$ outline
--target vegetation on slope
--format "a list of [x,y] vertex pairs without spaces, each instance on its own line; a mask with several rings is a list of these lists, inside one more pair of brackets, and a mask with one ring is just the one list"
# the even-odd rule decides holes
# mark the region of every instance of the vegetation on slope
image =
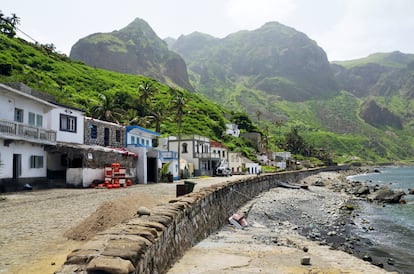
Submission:
[[[0,35],[0,64],[6,68],[11,65],[11,70],[5,70],[0,77],[0,82],[22,82],[34,89],[48,93],[54,96],[58,102],[64,104],[84,110],[87,115],[94,115],[93,110],[100,109],[96,106],[113,108],[113,112],[121,109],[119,121],[124,124],[139,122],[144,126],[155,130],[157,119],[161,119],[161,134],[177,134],[177,124],[174,118],[173,104],[176,97],[181,96],[185,98],[186,104],[182,127],[182,133],[200,134],[218,140],[225,129],[226,119],[223,115],[228,112],[223,108],[199,95],[183,90],[174,89],[145,77],[119,73],[90,67],[80,62],[73,61],[65,56],[47,50],[43,47],[34,45],[20,39],[10,39],[4,35]],[[143,107],[138,100],[143,93],[139,86],[146,83],[152,85],[155,91],[147,104],[151,104],[151,111],[147,109],[141,113],[142,117],[139,117],[138,112]],[[158,109],[158,118],[154,117],[157,111]]]

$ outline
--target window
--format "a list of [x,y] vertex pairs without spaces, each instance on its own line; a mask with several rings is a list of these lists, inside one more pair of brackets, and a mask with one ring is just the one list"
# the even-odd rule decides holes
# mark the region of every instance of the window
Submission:
[[43,116],[38,114],[36,116],[36,126],[38,127],[42,127],[43,125]]
[[141,144],[144,145],[145,143],[145,139],[141,139]]
[[187,143],[183,143],[182,146],[182,153],[188,153],[188,148],[187,150],[188,144]]
[[77,128],[76,127],[76,117],[63,114],[60,114],[60,129],[61,131],[76,132]]
[[97,126],[95,125],[91,125],[91,136],[90,134],[91,139],[96,139],[97,137]]
[[17,122],[23,123],[23,115],[24,113],[22,109],[15,108],[14,119]]
[[30,112],[29,113],[29,122],[28,120],[29,125],[40,127],[44,126],[43,125],[43,116],[41,115]]
[[135,144],[135,136],[131,136],[131,144]]
[[120,130],[116,130],[115,134],[116,132],[116,142],[121,142],[121,131]]
[[28,120],[29,125],[35,126],[33,125],[35,125],[35,121],[36,115],[34,113],[30,112],[29,113],[29,122]]
[[43,168],[43,163],[44,157],[42,156],[31,156],[30,159],[30,168]]
[[149,146],[150,145],[149,140],[146,140],[146,146]]

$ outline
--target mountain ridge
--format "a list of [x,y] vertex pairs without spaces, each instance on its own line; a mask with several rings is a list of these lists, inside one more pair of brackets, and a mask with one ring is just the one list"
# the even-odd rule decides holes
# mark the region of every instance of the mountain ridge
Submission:
[[137,17],[133,22],[120,30],[109,32],[111,33],[94,33],[83,38],[73,45],[70,54],[70,58],[74,60],[80,60],[91,66],[115,71],[123,73],[136,74],[140,74],[160,81],[167,84],[184,88],[190,91],[194,90],[188,80],[187,69],[184,60],[177,54],[169,50],[166,42],[159,38],[147,22]]

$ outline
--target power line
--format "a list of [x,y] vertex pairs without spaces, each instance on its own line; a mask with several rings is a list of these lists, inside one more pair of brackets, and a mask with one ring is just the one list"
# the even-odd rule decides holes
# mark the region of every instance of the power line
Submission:
[[39,43],[39,42],[26,33],[24,32],[16,26],[14,26],[15,29],[20,32],[27,37],[33,41],[33,42],[38,43]]

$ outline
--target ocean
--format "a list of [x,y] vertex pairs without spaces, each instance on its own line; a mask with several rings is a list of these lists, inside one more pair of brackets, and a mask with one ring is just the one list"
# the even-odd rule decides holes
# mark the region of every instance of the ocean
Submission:
[[[374,203],[360,202],[355,213],[359,216],[356,219],[356,227],[354,232],[360,237],[368,239],[370,243],[367,252],[374,258],[381,258],[384,262],[384,268],[388,270],[396,271],[400,273],[407,273],[414,274],[414,195],[407,195],[403,197],[407,202],[406,204],[390,204],[382,205]],[[401,189],[408,194],[408,189],[414,189],[414,167],[382,167],[377,169],[379,172],[349,176],[348,179],[352,181],[358,181],[373,185],[386,185],[393,189]]]

